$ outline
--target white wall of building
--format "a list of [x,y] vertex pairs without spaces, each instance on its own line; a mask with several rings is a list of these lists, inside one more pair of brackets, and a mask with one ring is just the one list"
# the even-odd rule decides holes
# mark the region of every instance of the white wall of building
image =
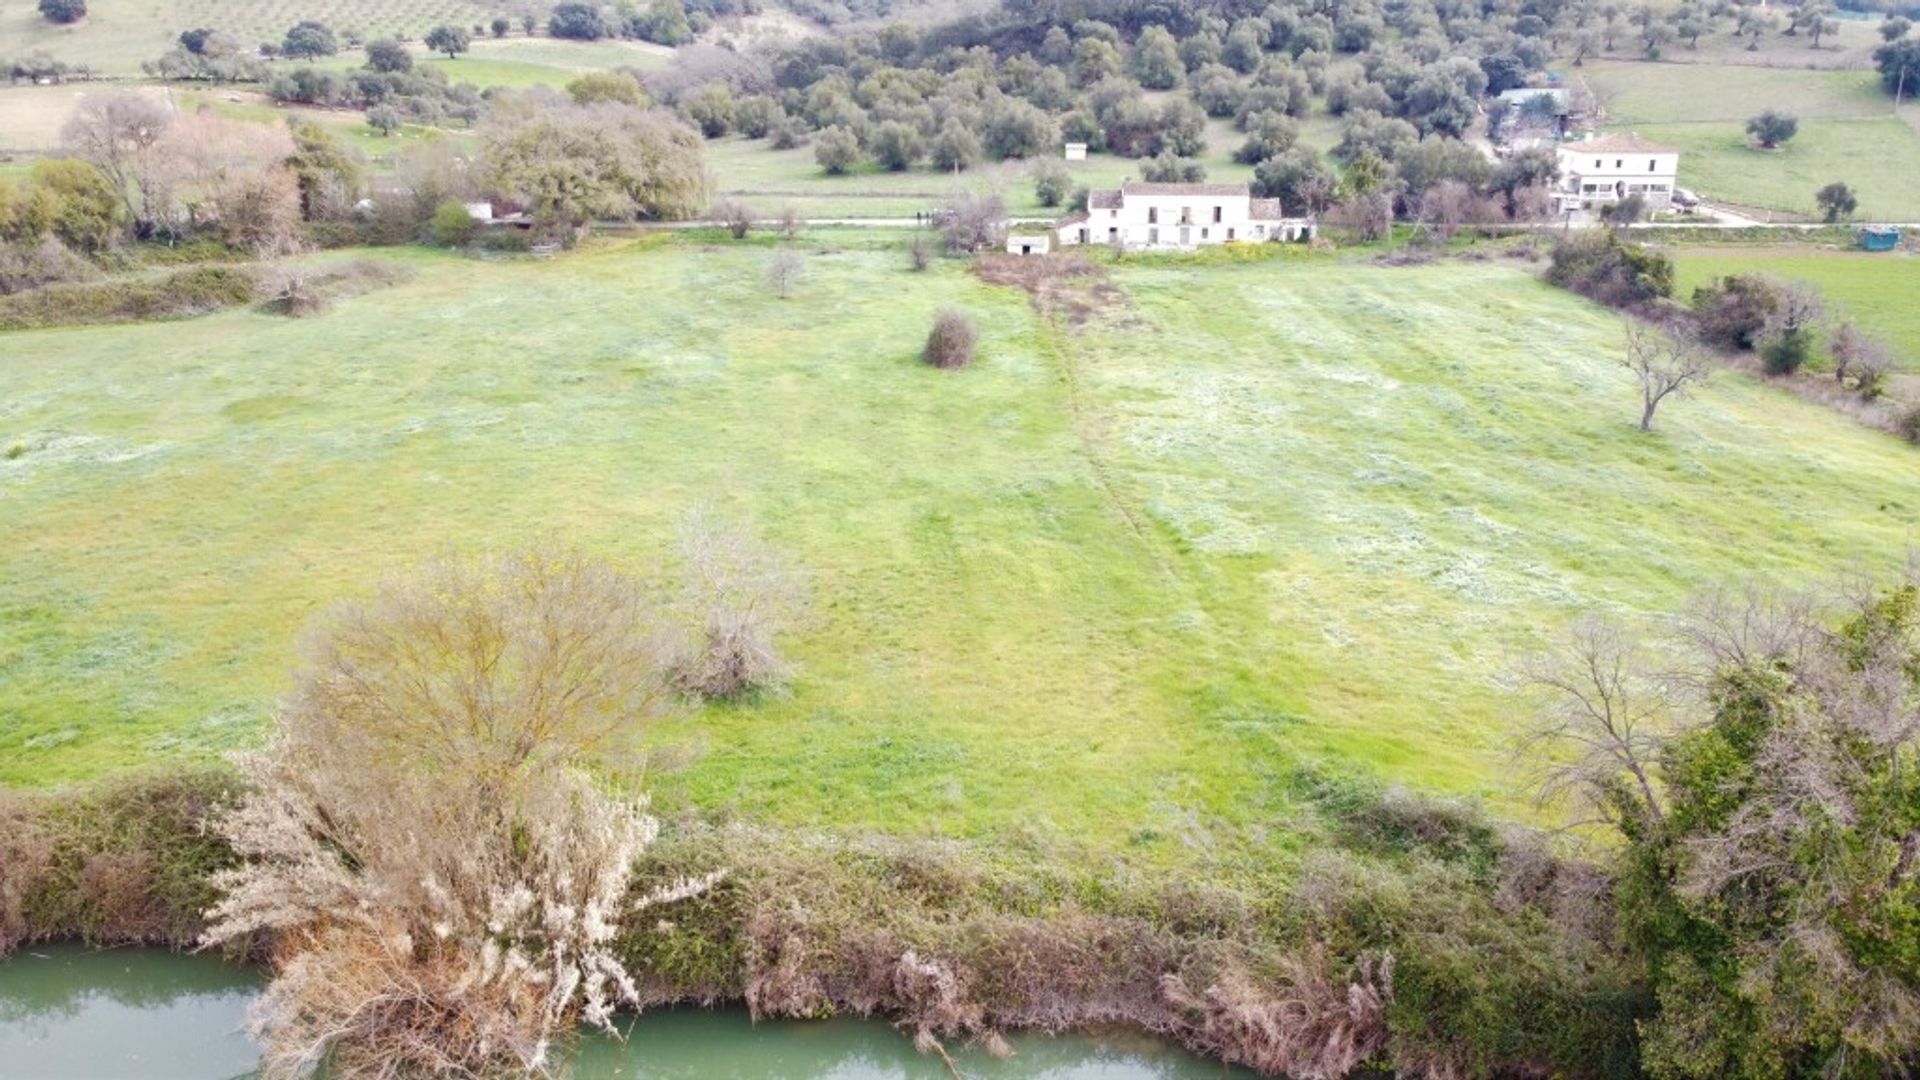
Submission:
[[1561,147],[1557,152],[1561,179],[1555,194],[1561,210],[1590,208],[1613,203],[1635,194],[1643,195],[1650,206],[1664,208],[1669,205],[1677,182],[1679,154],[1670,152],[1582,150],[1577,145]]

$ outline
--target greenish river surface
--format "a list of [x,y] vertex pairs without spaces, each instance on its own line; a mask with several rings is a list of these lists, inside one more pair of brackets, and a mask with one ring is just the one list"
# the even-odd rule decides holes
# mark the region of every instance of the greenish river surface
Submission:
[[[224,1078],[250,1075],[256,1052],[242,1029],[246,1007],[262,984],[259,972],[208,958],[147,949],[94,951],[75,946],[37,946],[0,961],[0,1078]],[[674,1009],[650,1012],[631,1022],[628,1042],[585,1037],[571,1075],[585,1079],[711,1080],[950,1078],[941,1060],[916,1054],[909,1041],[883,1021],[752,1022],[739,1010]],[[954,1060],[963,1076],[1015,1080],[1178,1080],[1247,1076],[1147,1038],[1084,1036],[1054,1038],[1014,1037],[1014,1056],[1001,1061],[974,1050],[956,1050]]]

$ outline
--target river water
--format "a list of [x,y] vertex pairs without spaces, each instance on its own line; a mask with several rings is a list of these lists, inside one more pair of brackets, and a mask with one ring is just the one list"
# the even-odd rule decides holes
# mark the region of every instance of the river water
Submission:
[[[245,1010],[262,983],[258,971],[225,964],[215,958],[144,949],[94,951],[75,946],[37,946],[0,963],[0,1078],[119,1080],[210,1079],[249,1076],[256,1051],[242,1029]],[[741,1009],[653,1011],[633,1020],[625,1043],[596,1036],[584,1038],[571,1074],[584,1080],[761,1080],[816,1077],[834,1080],[947,1080],[951,1075],[940,1059],[917,1054],[908,1040],[883,1021],[852,1020],[751,1022]],[[1012,1058],[999,1060],[977,1051],[959,1050],[953,1054],[961,1075],[1002,1080],[1189,1080],[1249,1076],[1150,1039],[1124,1036],[1017,1037]]]

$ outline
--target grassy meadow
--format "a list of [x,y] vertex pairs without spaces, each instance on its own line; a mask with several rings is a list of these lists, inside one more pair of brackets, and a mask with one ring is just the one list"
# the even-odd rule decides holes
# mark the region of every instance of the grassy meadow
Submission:
[[1701,247],[1675,250],[1677,296],[1689,298],[1694,289],[1724,275],[1761,272],[1814,285],[1836,315],[1854,320],[1894,348],[1907,371],[1920,371],[1920,310],[1914,303],[1920,295],[1920,259],[1908,253],[1871,253],[1802,247],[1777,248]]
[[[1708,198],[1804,218],[1815,214],[1814,192],[1836,179],[1852,185],[1860,199],[1859,217],[1866,220],[1920,220],[1920,189],[1912,181],[1920,172],[1920,105],[1907,104],[1899,116],[1871,70],[1799,70],[1728,65],[1594,61],[1569,74],[1585,79],[1605,107],[1607,128],[1632,131],[1681,151],[1681,184]],[[1776,151],[1762,151],[1747,145],[1745,120],[1770,107],[1791,113],[1800,119],[1798,136]]]
[[[822,232],[804,238],[808,271],[794,300],[775,299],[761,281],[772,247],[691,237],[605,244],[554,261],[495,263],[417,251],[379,254],[415,268],[415,280],[301,321],[239,311],[196,321],[11,334],[0,376],[0,501],[9,522],[9,573],[0,583],[0,783],[47,785],[141,765],[204,759],[253,739],[295,660],[295,631],[325,605],[436,553],[555,541],[586,546],[653,573],[679,516],[698,507],[753,524],[807,572],[813,610],[789,643],[801,673],[788,694],[698,712],[661,728],[660,742],[694,752],[691,764],[654,781],[665,802],[768,820],[950,835],[1033,834],[1170,859],[1224,830],[1284,831],[1298,765],[1362,770],[1436,789],[1509,797],[1507,663],[1584,609],[1669,614],[1699,589],[1755,572],[1790,582],[1898,565],[1920,525],[1920,479],[1911,449],[1833,413],[1733,375],[1666,409],[1655,437],[1635,432],[1635,389],[1615,365],[1617,319],[1494,262],[1391,270],[1300,253],[1258,262],[1130,257],[1112,271],[1126,303],[1084,328],[1050,325],[1017,293],[980,284],[957,262],[910,274],[893,235]],[[973,311],[985,335],[981,361],[962,373],[930,371],[914,359],[933,312],[945,304]]]
[[88,0],[88,18],[68,26],[55,25],[39,15],[36,0],[0,0],[0,58],[41,49],[67,62],[89,65],[102,75],[138,76],[141,63],[165,52],[183,30],[201,26],[229,31],[248,43],[280,40],[288,28],[303,19],[318,19],[342,31],[351,30],[369,39],[386,36],[421,37],[435,26],[446,22],[469,27],[489,22],[497,12],[494,5],[466,0],[163,0]]

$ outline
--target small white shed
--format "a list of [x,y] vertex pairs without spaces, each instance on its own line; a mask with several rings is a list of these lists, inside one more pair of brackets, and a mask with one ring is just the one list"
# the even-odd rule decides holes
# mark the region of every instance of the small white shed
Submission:
[[1031,255],[1045,255],[1049,253],[1052,245],[1052,237],[1048,234],[1026,234],[1010,233],[1007,238],[1006,251],[1010,254],[1022,256]]
[[1086,159],[1088,148],[1086,143],[1074,142],[1064,143],[1064,156],[1067,161],[1080,161]]
[[495,219],[491,202],[471,202],[464,205],[471,219],[477,222],[489,222]]

